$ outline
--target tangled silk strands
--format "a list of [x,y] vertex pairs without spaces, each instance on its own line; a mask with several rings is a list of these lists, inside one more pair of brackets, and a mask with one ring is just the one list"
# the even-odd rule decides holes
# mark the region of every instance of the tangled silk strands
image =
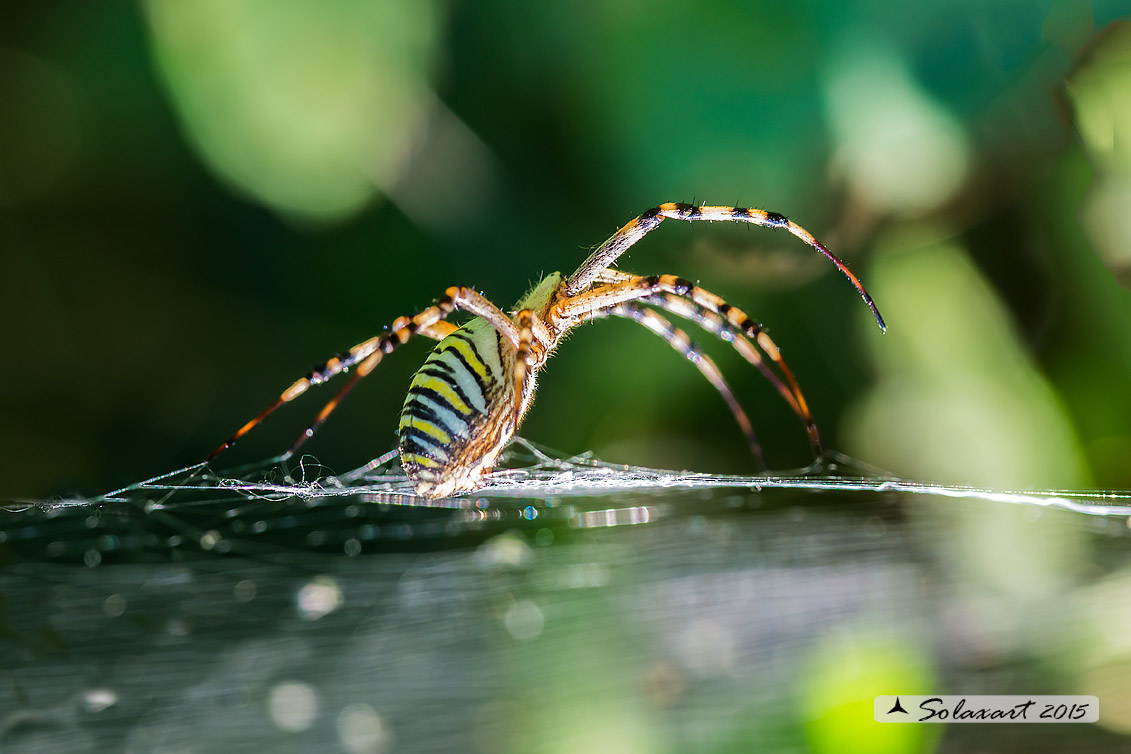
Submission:
[[400,470],[394,450],[352,471],[334,475],[307,455],[289,469],[275,467],[276,458],[214,476],[200,463],[147,479],[90,499],[14,502],[2,506],[9,511],[31,506],[46,508],[96,505],[115,502],[143,502],[149,510],[189,505],[203,496],[215,504],[217,494],[236,500],[355,498],[362,501],[421,507],[466,508],[487,497],[551,499],[668,490],[743,488],[758,491],[779,489],[842,492],[894,493],[983,500],[989,502],[1063,509],[1094,516],[1131,516],[1131,492],[1063,490],[1001,490],[900,480],[844,456],[791,473],[751,476],[705,474],[605,463],[587,455],[563,457],[520,438],[509,452],[510,468],[499,469],[486,477],[484,486],[472,495],[431,501],[415,495],[413,483]]

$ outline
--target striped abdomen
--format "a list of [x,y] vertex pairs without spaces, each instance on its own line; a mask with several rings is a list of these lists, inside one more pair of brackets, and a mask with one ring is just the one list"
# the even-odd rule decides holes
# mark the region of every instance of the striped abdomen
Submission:
[[412,379],[399,422],[399,448],[403,467],[408,475],[417,481],[420,494],[436,497],[474,488],[476,482],[483,473],[492,467],[503,446],[513,433],[514,406],[513,349],[485,320],[474,319],[441,341]]

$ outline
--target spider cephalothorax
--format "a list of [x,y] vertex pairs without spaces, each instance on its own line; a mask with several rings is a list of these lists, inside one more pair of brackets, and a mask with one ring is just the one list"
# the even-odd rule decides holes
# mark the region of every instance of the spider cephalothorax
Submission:
[[[508,444],[533,400],[538,372],[571,327],[606,316],[628,317],[659,335],[695,365],[724,398],[760,465],[765,465],[750,422],[714,363],[657,309],[688,319],[727,342],[762,372],[806,426],[815,454],[821,454],[821,439],[800,388],[772,340],[744,312],[682,278],[670,275],[639,276],[613,269],[610,265],[640,238],[665,219],[741,222],[786,229],[830,259],[858,289],[883,330],[884,323],[873,301],[855,276],[806,230],[778,214],[756,209],[667,203],[643,213],[607,240],[568,278],[556,272],[544,277],[508,314],[468,287],[451,287],[431,306],[412,317],[399,317],[387,330],[335,357],[291,385],[271,406],[246,424],[208,458],[214,458],[280,406],[314,386],[356,366],[353,375],[284,456],[289,457],[316,430],[358,380],[370,373],[382,358],[417,333],[440,341],[412,380],[399,422],[399,449],[403,467],[425,497],[439,497],[475,489]],[[456,309],[477,315],[460,328],[445,320]]]

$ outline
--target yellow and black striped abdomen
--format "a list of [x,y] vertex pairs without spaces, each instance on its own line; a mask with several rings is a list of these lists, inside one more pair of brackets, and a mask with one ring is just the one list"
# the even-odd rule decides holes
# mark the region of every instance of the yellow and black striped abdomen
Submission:
[[513,356],[501,357],[497,331],[488,323],[476,318],[442,340],[429,355],[424,364],[412,379],[399,422],[399,448],[403,467],[413,479],[460,489],[460,480],[483,465],[485,449],[492,463],[497,453],[489,453],[503,418],[513,414],[513,386],[501,376],[510,373],[502,361],[513,362]]

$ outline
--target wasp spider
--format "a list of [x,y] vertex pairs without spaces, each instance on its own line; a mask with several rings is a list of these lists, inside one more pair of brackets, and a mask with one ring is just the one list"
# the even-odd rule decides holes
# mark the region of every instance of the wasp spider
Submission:
[[[584,322],[608,316],[626,317],[655,332],[698,368],[724,399],[763,469],[762,454],[750,422],[714,363],[657,309],[690,320],[731,345],[761,371],[805,425],[815,454],[823,453],[820,436],[798,384],[770,337],[742,311],[685,279],[671,275],[639,276],[611,268],[616,259],[666,218],[690,221],[731,221],[785,229],[824,255],[846,275],[871,309],[881,329],[886,327],[873,301],[856,277],[806,230],[781,215],[759,209],[667,203],[647,211],[621,228],[568,277],[556,272],[545,277],[507,313],[468,287],[450,287],[434,304],[412,317],[402,316],[381,333],[332,358],[290,386],[268,408],[247,423],[208,457],[208,461],[229,447],[281,405],[342,372],[355,369],[351,377],[283,457],[288,458],[321,425],[353,386],[375,368],[382,358],[417,334],[439,341],[411,382],[399,421],[399,451],[403,467],[421,495],[432,498],[475,490],[513,436],[533,400],[538,372],[569,330]],[[460,328],[445,319],[456,309],[476,315]]]

